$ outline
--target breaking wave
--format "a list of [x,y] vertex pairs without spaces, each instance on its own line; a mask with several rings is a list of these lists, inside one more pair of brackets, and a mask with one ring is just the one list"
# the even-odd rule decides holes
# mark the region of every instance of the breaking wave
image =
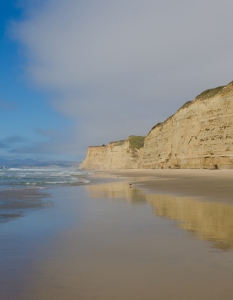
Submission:
[[34,168],[18,168],[0,169],[0,186],[10,186],[14,185],[15,186],[38,187],[42,187],[58,185],[74,185],[85,184],[89,182],[89,181],[81,177],[87,174],[79,170],[70,169],[52,168],[38,168],[32,167]]

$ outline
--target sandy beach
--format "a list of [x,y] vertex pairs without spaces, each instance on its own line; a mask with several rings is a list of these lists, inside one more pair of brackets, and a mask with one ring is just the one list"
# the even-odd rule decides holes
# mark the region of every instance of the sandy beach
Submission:
[[233,170],[207,170],[209,169],[197,170],[176,169],[170,170],[166,169],[160,170],[122,170],[96,171],[97,174],[104,174],[110,177],[119,176],[125,178],[132,178],[131,182],[141,186],[142,187],[150,190],[154,193],[161,193],[194,197],[199,197],[205,200],[229,201],[229,202],[233,201]]
[[233,170],[104,170],[90,172],[90,183],[78,186],[60,187],[46,190],[47,195],[43,201],[52,201],[53,205],[47,209],[37,210],[23,217],[1,224],[1,244],[0,299],[73,300],[99,299],[103,300],[122,299],[145,300],[149,299],[206,300],[232,299],[233,249]]

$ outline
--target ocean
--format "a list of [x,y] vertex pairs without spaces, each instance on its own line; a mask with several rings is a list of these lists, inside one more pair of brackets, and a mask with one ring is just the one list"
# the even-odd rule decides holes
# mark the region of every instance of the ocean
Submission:
[[31,212],[40,209],[46,208],[53,204],[49,201],[45,199],[52,187],[73,186],[83,185],[89,183],[89,180],[85,179],[88,174],[75,168],[47,167],[27,167],[21,168],[4,168],[0,169],[0,223],[11,221],[17,218],[26,216]]
[[32,187],[43,188],[47,186],[62,185],[75,185],[88,183],[89,181],[81,177],[86,175],[86,173],[76,169],[72,168],[60,168],[52,167],[44,168],[34,167],[30,168],[26,168],[16,168],[0,169],[0,190],[6,189],[10,189],[22,187],[28,187],[28,188]]

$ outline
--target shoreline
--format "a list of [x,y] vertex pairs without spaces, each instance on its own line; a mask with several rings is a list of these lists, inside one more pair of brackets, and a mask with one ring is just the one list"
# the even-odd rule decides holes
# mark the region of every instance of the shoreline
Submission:
[[167,194],[177,196],[181,196],[198,198],[204,200],[225,202],[229,204],[233,204],[233,170],[220,170],[198,169],[122,169],[111,169],[109,170],[91,170],[92,173],[90,179],[92,177],[90,184],[96,184],[101,183],[101,179],[104,180],[104,179],[122,181],[120,180],[128,181],[132,186],[136,186],[147,190],[151,193],[162,194]]

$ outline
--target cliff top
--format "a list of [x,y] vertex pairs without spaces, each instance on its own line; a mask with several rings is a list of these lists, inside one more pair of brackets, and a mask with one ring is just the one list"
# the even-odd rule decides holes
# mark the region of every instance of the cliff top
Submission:
[[[187,108],[196,101],[208,100],[208,99],[212,98],[218,94],[223,95],[233,91],[233,81],[228,84],[229,85],[223,86],[221,86],[203,91],[203,92],[196,96],[194,100],[190,101],[188,101],[181,106],[177,111],[176,113],[183,109]],[[113,141],[108,144],[109,145],[119,146],[123,145],[126,141],[129,141],[129,145],[132,150],[141,149],[144,145],[145,136],[137,136],[131,135],[125,140]],[[158,127],[162,130],[164,124],[165,124],[170,120],[172,119],[175,114],[173,114],[164,121],[158,123],[154,126],[152,128],[148,134],[148,136],[151,132],[151,131]],[[95,147],[97,148],[106,147],[106,145],[101,145],[103,146],[89,146],[93,148]]]
[[[197,96],[196,96],[194,100],[188,101],[178,109],[176,113],[182,109],[189,107],[194,101],[199,100],[204,100],[212,98],[217,95],[219,94],[223,94],[233,91],[233,81],[228,84],[229,85],[223,86],[221,86],[203,91],[202,93]],[[174,114],[169,117],[163,122],[160,122],[158,123],[154,126],[152,128],[148,134],[157,127],[161,127],[162,130],[163,125],[168,121],[174,116]]]
[[139,149],[144,146],[144,144],[145,136],[136,136],[132,135],[130,136],[125,140],[114,141],[109,143],[109,145],[114,144],[115,146],[119,146],[123,145],[126,141],[129,141],[129,145],[131,149]]
[[209,89],[204,91],[195,98],[201,100],[202,100],[211,98],[215,96],[223,90],[223,88],[227,87],[225,86],[220,86],[215,88]]

